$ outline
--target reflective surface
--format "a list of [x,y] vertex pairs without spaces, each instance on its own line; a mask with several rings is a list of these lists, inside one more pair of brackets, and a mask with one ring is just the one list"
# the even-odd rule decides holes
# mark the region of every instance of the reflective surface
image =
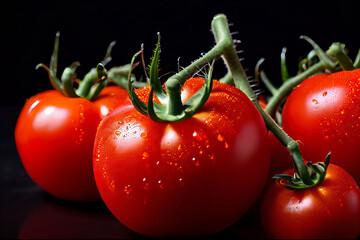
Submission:
[[[52,239],[56,238],[67,239],[143,239],[147,237],[138,234],[128,229],[119,222],[113,216],[102,202],[94,203],[72,203],[55,198],[46,193],[35,184],[26,173],[22,165],[17,153],[14,141],[14,129],[17,117],[21,109],[21,106],[2,106],[0,112],[8,114],[5,116],[1,114],[0,123],[1,134],[0,151],[1,151],[0,160],[0,237],[8,239],[21,238]],[[260,223],[253,213],[256,211],[251,211],[232,226],[220,233],[203,238],[210,239],[237,238],[238,239],[258,239],[264,238],[264,234],[261,228]]]

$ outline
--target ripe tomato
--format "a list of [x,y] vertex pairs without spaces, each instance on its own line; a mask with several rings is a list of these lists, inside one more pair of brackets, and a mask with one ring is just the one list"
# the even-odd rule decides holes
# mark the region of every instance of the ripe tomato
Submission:
[[93,102],[83,98],[72,98],[66,97],[56,90],[45,91],[32,97],[27,100],[19,116],[16,126],[15,133],[15,137],[17,149],[23,164],[27,172],[34,181],[47,192],[57,197],[68,200],[77,201],[91,201],[100,199],[93,176],[92,165],[92,153],[95,135],[98,125],[103,117],[115,106],[131,104],[126,91],[118,87],[106,87],[96,98]]
[[[190,237],[215,233],[224,229],[237,221],[254,202],[263,188],[267,174],[269,162],[269,153],[266,128],[261,116],[246,95],[234,87],[214,81],[213,89],[207,102],[194,116],[184,121],[160,123],[152,121],[148,116],[140,114],[135,108],[115,115],[116,110],[105,118],[100,125],[95,139],[94,154],[94,172],[97,185],[104,202],[119,221],[134,231],[145,235],[159,237]],[[184,101],[194,94],[204,83],[203,79],[195,78],[187,80],[182,91],[182,100]],[[142,101],[146,102],[150,89],[145,87],[136,93]]]
[[[319,238],[326,239],[356,239],[360,234],[360,191],[351,175],[337,165],[329,164],[325,180],[320,184],[310,189],[298,190],[290,190],[281,185],[280,181],[274,182],[267,192],[263,200],[261,208],[261,217],[266,236],[272,239],[308,239],[306,238],[315,239]],[[294,169],[285,172],[285,174],[293,175]]]
[[316,75],[302,82],[289,96],[283,109],[283,129],[293,138],[299,140],[301,150],[304,157],[310,161],[316,162],[323,161],[328,153],[331,152],[331,162],[342,167],[354,177],[358,184],[360,183],[360,77],[360,69],[350,71],[344,71],[335,73],[328,75],[326,74]]

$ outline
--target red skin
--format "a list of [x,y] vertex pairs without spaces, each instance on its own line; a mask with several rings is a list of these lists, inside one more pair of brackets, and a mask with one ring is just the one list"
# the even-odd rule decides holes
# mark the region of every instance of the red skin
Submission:
[[28,99],[25,104],[19,116],[15,131],[15,137],[17,149],[23,164],[27,172],[34,181],[47,192],[57,197],[72,201],[90,201],[101,200],[97,190],[93,175],[92,164],[92,153],[95,135],[98,126],[103,117],[116,106],[121,104],[129,105],[130,101],[127,96],[127,92],[121,88],[113,86],[105,88],[93,102],[83,98],[69,98],[54,90],[46,91],[38,94]]
[[[266,179],[269,163],[269,152],[267,141],[266,128],[261,116],[245,94],[233,87],[214,81],[213,89],[207,103],[191,118],[178,122],[157,123],[134,109],[120,113],[115,110],[101,122],[95,141],[94,154],[94,167],[95,179],[101,195],[105,203],[118,220],[131,229],[145,235],[157,237],[188,237],[201,236],[218,232],[228,227],[241,217],[254,202],[262,190]],[[188,80],[183,87],[182,96],[184,101],[201,87],[204,81],[198,78]],[[144,88],[137,92],[142,100],[146,101],[150,88]]]
[[[314,239],[318,238],[327,239],[355,239],[360,236],[360,191],[355,181],[345,170],[338,166],[330,164],[328,168],[325,180],[319,185],[309,189],[303,190],[290,190],[281,185],[279,181],[274,182],[265,195],[261,207],[261,218],[264,229],[268,238],[273,239]],[[293,175],[294,169],[284,172],[284,174]]]
[[345,71],[334,73],[329,75],[325,74],[317,75],[310,78],[301,83],[288,97],[284,106],[282,116],[282,122],[284,130],[294,139],[299,140],[300,148],[304,157],[310,161],[315,162],[323,161],[328,153],[331,152],[331,162],[342,167],[352,175],[358,184],[360,183],[360,69],[352,71]]

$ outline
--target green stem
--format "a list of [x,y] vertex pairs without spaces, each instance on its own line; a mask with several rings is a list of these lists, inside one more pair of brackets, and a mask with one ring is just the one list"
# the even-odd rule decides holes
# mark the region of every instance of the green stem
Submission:
[[360,48],[354,62],[354,68],[360,68]]
[[262,82],[265,86],[270,92],[272,96],[277,95],[278,91],[278,90],[271,82],[267,76],[264,71],[262,71],[260,72],[261,80]]
[[79,85],[78,89],[76,91],[77,95],[84,98],[88,98],[88,96],[92,87],[94,84],[98,79],[98,75],[96,69],[97,68],[92,68],[85,76],[84,78]]
[[51,56],[49,67],[49,75],[50,81],[52,85],[54,88],[55,89],[61,92],[63,91],[62,85],[61,81],[57,78],[58,58],[59,43],[60,33],[61,32],[57,32],[56,34],[53,52]]
[[326,68],[326,64],[325,64],[321,61],[313,65],[303,72],[289,79],[284,83],[283,83],[281,87],[277,89],[277,93],[270,99],[265,110],[269,115],[274,116],[275,113],[279,105],[292,90],[305,79],[325,69]]
[[[173,115],[177,115],[181,113],[184,109],[180,96],[181,88],[185,81],[193,75],[197,71],[203,67],[211,63],[211,61],[220,57],[225,52],[230,52],[225,50],[229,48],[234,48],[233,44],[232,39],[227,37],[229,33],[226,31],[218,31],[219,24],[215,23],[217,24],[212,24],[212,29],[215,35],[217,43],[212,49],[203,56],[188,66],[178,73],[168,79],[165,84],[165,87],[169,97],[168,102],[169,107],[167,112]],[[229,59],[233,58],[232,62],[233,61],[237,61],[238,58],[235,52],[235,56],[223,56]],[[232,76],[239,74],[234,72],[230,72]]]
[[223,77],[220,79],[219,78],[219,82],[220,82],[230,85],[234,85],[234,82],[232,76],[230,72],[226,72],[228,73]]
[[[277,125],[270,115],[266,113],[259,103],[255,94],[252,90],[250,85],[248,81],[244,70],[237,56],[236,51],[234,47],[226,47],[224,51],[223,55],[229,69],[232,74],[236,87],[243,91],[255,105],[258,110],[263,118],[266,125],[269,130],[273,132],[275,136],[279,139],[282,144],[288,148],[292,155],[294,159],[294,163],[304,183],[308,185],[314,184],[310,177],[309,171],[302,158],[300,152],[298,143],[285,133],[281,127]],[[227,39],[227,42],[232,42],[231,36],[228,29],[228,24],[225,15],[218,15],[213,18],[214,33],[217,37],[219,35]]]
[[281,72],[282,82],[286,82],[289,79],[289,75],[288,70],[286,64],[286,53],[287,49],[285,47],[282,49],[281,56]]
[[80,65],[75,64],[70,67],[65,68],[61,77],[62,82],[63,86],[63,94],[68,97],[75,98],[77,98],[78,97],[75,91],[73,86],[73,82],[76,76],[75,69]]
[[328,56],[334,57],[338,61],[341,66],[343,70],[354,70],[354,64],[344,51],[344,49],[341,45],[340,43],[333,43],[327,52],[330,55]]

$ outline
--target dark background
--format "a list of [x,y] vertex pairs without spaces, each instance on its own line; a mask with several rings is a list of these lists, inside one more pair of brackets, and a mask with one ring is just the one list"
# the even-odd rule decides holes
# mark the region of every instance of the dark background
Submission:
[[[82,78],[88,70],[102,60],[108,45],[113,40],[117,41],[112,53],[113,61],[106,67],[111,67],[128,63],[135,52],[139,51],[141,42],[145,44],[145,56],[148,61],[157,39],[156,33],[160,32],[162,37],[161,74],[177,71],[177,60],[180,56],[180,66],[186,66],[206,52],[214,45],[214,39],[210,31],[210,24],[214,14],[225,13],[232,24],[231,31],[238,32],[233,37],[242,41],[238,48],[245,51],[239,55],[244,59],[243,64],[248,70],[248,75],[253,75],[255,63],[262,57],[266,59],[262,67],[276,84],[280,76],[280,54],[282,47],[288,47],[287,60],[291,75],[295,74],[298,60],[311,50],[310,45],[298,37],[303,34],[309,36],[325,50],[335,41],[344,42],[349,50],[349,55],[353,60],[358,51],[360,43],[359,18],[360,0],[326,1],[231,1],[223,0],[214,2],[202,0],[164,1],[101,1],[97,2],[85,1],[13,1],[1,1],[1,54],[0,137],[0,238],[16,238],[22,232],[34,237],[107,238],[143,238],[124,227],[114,219],[102,203],[81,205],[64,202],[49,196],[36,186],[27,175],[17,154],[13,135],[17,117],[26,99],[39,92],[51,89],[47,74],[43,69],[35,70],[35,66],[41,62],[48,65],[52,51],[56,32],[60,30],[59,73],[74,61],[80,61],[82,66],[78,68],[78,76]],[[244,234],[243,220],[220,236],[253,237],[262,237],[260,230],[253,226],[250,218]],[[221,65],[214,72],[215,77],[220,78],[225,72]]]

